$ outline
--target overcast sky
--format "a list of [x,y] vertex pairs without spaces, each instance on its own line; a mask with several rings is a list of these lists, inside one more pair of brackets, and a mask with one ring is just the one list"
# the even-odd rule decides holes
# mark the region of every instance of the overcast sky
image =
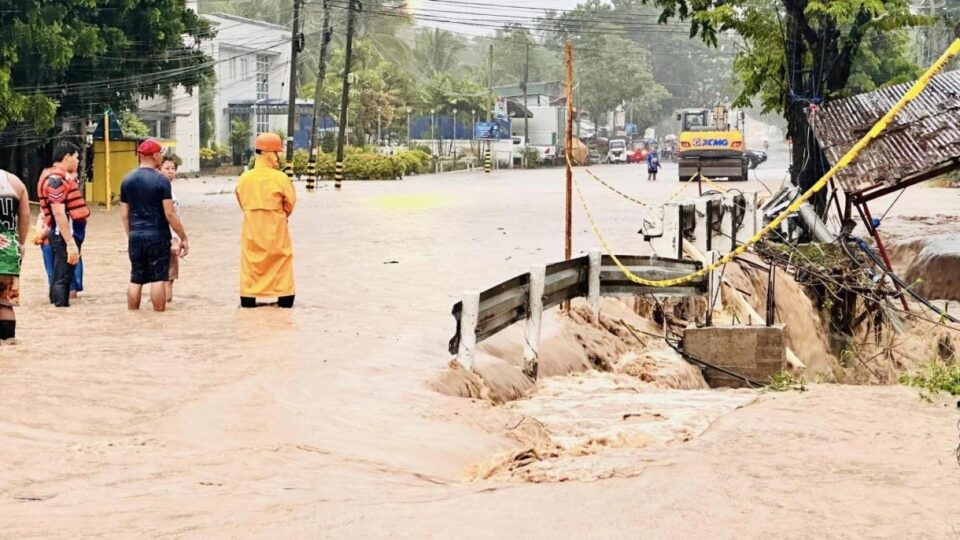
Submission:
[[[415,15],[427,18],[443,18],[447,13],[450,18],[463,19],[471,18],[473,13],[489,13],[490,17],[506,22],[505,18],[514,17],[520,20],[528,20],[534,17],[540,16],[543,12],[534,11],[530,8],[549,9],[572,9],[585,0],[463,0],[468,5],[457,5],[457,0],[441,1],[419,0],[407,0],[408,5],[412,7]],[[478,34],[491,33],[494,29],[457,23],[449,23],[418,20],[418,24],[424,25],[439,26],[449,30],[463,33]],[[483,6],[477,6],[478,3],[483,3]],[[484,16],[477,15],[481,20]]]

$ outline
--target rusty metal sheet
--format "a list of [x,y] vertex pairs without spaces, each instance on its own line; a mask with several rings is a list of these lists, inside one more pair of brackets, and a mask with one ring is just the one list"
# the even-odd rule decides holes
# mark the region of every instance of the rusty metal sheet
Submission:
[[[935,76],[925,90],[900,113],[883,133],[855,159],[850,166],[838,172],[836,179],[845,192],[859,192],[878,185],[895,185],[933,170],[955,163],[960,154],[960,69]],[[829,162],[834,165],[906,92],[914,83],[906,83],[830,102],[818,110],[807,113],[811,127]]]

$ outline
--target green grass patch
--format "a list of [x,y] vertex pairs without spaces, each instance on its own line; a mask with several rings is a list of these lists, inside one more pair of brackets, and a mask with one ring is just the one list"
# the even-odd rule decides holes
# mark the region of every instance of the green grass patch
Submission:
[[941,361],[932,361],[924,366],[915,374],[905,374],[900,376],[900,383],[912,387],[919,388],[921,398],[929,400],[941,393],[946,393],[952,396],[960,396],[960,364],[949,365]]
[[765,388],[766,391],[779,392],[783,392],[792,390],[802,392],[807,390],[803,377],[797,378],[785,371],[780,371],[770,376],[769,382]]

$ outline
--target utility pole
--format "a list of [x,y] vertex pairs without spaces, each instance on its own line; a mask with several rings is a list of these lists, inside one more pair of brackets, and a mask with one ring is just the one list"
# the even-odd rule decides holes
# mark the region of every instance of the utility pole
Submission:
[[321,102],[326,66],[326,57],[329,43],[331,39],[330,17],[329,0],[323,0],[322,6],[324,13],[322,27],[320,56],[318,70],[316,74],[313,119],[311,125],[311,138],[307,189],[313,191],[316,179],[316,152],[318,148],[318,125],[321,114]]
[[340,190],[343,176],[344,147],[346,132],[346,126],[349,101],[350,77],[354,23],[356,10],[362,9],[358,0],[349,0],[348,9],[347,36],[345,55],[345,64],[344,68],[338,140],[336,161],[335,178],[335,188]]
[[[566,81],[565,94],[566,98],[565,143],[566,172],[565,179],[565,208],[564,212],[565,220],[564,245],[565,260],[569,260],[572,256],[572,184],[573,180],[572,161],[573,115],[574,111],[573,100],[573,47],[572,40],[568,39],[565,43],[565,59]],[[565,310],[570,314],[570,304],[568,300],[564,305]]]
[[[573,49],[572,40],[568,39],[565,44],[566,92],[565,152],[566,158],[566,171],[565,224],[564,247],[565,259],[569,260],[572,256],[572,184],[573,174],[572,170],[573,132],[573,116],[574,112],[573,99]],[[569,303],[566,307],[569,311]]]
[[[488,63],[489,61],[488,72],[488,84],[491,94],[493,93],[493,71],[494,49],[494,45],[491,43],[489,46],[489,56]],[[493,109],[490,109],[488,116],[488,121],[493,121]]]
[[530,145],[529,136],[529,116],[526,111],[528,106],[529,58],[529,52],[530,46],[527,42],[526,47],[525,66],[523,84],[524,101],[523,104],[525,110],[524,115],[524,139],[526,147]]
[[289,85],[288,112],[287,137],[286,144],[287,174],[292,180],[293,172],[294,134],[296,127],[296,111],[298,54],[303,49],[303,36],[300,30],[300,9],[302,0],[294,0],[293,4],[294,10],[291,43],[290,78]]

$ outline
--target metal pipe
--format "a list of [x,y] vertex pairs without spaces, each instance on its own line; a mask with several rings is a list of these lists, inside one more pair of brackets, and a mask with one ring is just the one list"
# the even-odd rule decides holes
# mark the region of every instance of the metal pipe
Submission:
[[[868,204],[864,202],[860,205],[862,208],[862,213],[865,217],[867,221],[867,227],[875,241],[880,254],[888,271],[892,273],[893,269],[892,264],[890,260],[878,231],[874,225],[873,218],[869,210]],[[895,280],[890,280],[894,282],[895,287],[900,295],[901,302],[905,310],[909,312],[909,306],[906,299],[902,294],[902,289],[899,283]]]

